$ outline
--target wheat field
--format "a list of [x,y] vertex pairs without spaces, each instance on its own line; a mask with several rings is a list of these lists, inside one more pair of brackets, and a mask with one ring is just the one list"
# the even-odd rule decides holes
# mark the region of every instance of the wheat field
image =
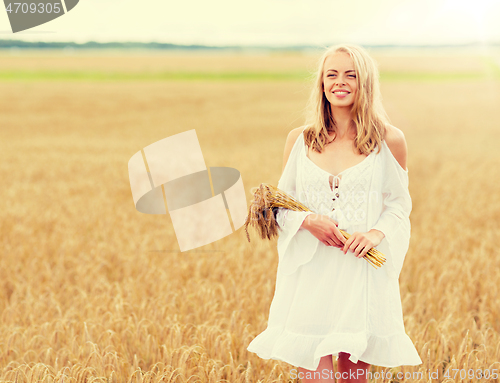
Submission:
[[[302,125],[310,84],[307,77],[315,67],[317,55],[292,53],[270,54],[103,53],[5,52],[0,54],[0,176],[3,182],[0,192],[0,382],[293,382],[289,363],[262,359],[245,350],[252,339],[265,329],[276,277],[277,261],[276,242],[247,241],[243,228],[218,242],[181,254],[169,216],[144,215],[135,210],[130,189],[127,162],[141,148],[174,134],[195,128],[207,166],[228,166],[240,170],[249,202],[252,188],[263,182],[277,184],[281,172],[284,143],[289,130]],[[405,132],[409,152],[408,165],[413,206],[411,244],[400,279],[405,326],[422,359],[422,366],[393,369],[405,373],[422,372],[404,382],[499,382],[492,377],[479,377],[478,371],[500,372],[500,194],[497,189],[500,172],[500,114],[499,52],[374,52],[380,66],[384,103],[393,124]],[[373,381],[396,382],[385,377]]]

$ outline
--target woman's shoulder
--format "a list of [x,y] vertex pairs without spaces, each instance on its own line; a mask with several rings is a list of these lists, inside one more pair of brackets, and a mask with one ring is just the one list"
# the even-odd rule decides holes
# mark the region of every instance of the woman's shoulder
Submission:
[[285,152],[290,152],[295,144],[297,140],[302,133],[305,127],[299,127],[290,131],[287,137],[286,143],[285,146]]
[[403,132],[399,129],[387,123],[384,138],[384,140],[388,147],[392,155],[397,161],[402,168],[402,169],[406,171],[407,153],[407,146],[405,137]]
[[305,127],[302,126],[294,129],[289,132],[287,139],[287,144],[290,143],[293,145],[296,141],[305,128]]
[[302,133],[304,129],[304,127],[300,127],[292,130],[288,134],[285,146],[283,162],[283,170],[285,167],[291,152],[297,140]]

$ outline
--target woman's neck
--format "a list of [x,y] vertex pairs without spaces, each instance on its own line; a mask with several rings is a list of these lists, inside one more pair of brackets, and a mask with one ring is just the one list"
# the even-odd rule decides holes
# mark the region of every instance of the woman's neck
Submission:
[[347,139],[353,128],[352,119],[351,115],[350,108],[332,108],[332,115],[335,122],[336,130],[336,140],[342,140]]

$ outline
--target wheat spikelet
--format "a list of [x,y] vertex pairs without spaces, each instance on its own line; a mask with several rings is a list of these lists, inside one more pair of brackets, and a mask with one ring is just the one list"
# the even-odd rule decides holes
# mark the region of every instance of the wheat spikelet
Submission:
[[[261,184],[254,194],[244,226],[248,241],[250,242],[250,237],[248,231],[248,225],[253,226],[259,233],[262,239],[272,239],[278,235],[279,226],[276,220],[276,213],[278,208],[284,208],[296,211],[305,211],[312,212],[311,210],[291,196],[274,186],[267,184]],[[383,265],[386,260],[384,254],[372,247],[363,258],[367,260],[373,267],[377,268]],[[339,230],[347,240],[351,235],[343,230]]]

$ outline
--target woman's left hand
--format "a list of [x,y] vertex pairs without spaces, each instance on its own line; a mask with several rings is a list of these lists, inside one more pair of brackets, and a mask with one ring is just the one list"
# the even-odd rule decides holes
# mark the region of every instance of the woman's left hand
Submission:
[[348,238],[344,244],[342,251],[343,251],[345,255],[348,251],[352,251],[357,258],[364,257],[369,250],[373,247],[376,247],[382,240],[386,236],[380,230],[372,229],[367,232],[355,232]]

